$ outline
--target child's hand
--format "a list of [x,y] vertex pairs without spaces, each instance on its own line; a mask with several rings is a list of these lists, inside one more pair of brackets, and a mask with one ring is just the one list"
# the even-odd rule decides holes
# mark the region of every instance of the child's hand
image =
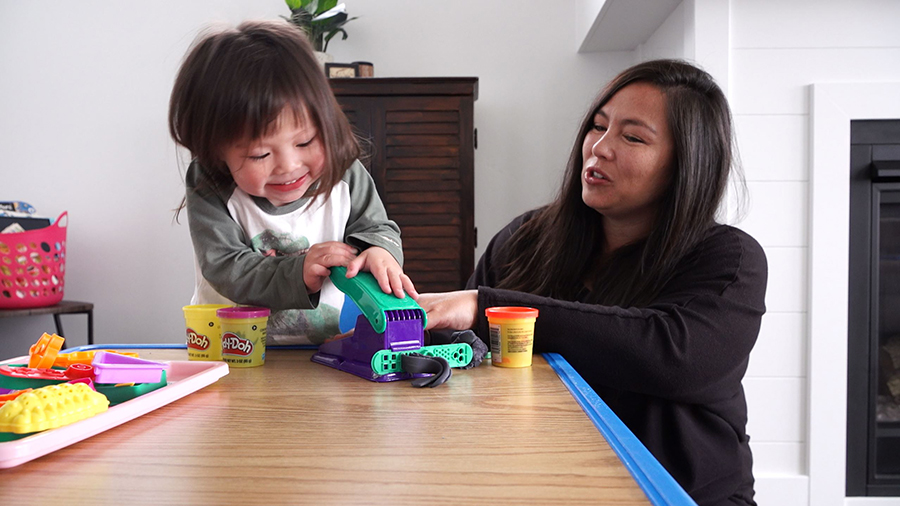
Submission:
[[303,268],[303,280],[309,294],[320,291],[326,277],[330,275],[330,268],[337,266],[347,266],[356,258],[357,249],[342,242],[330,241],[312,245],[306,255]]
[[392,293],[398,298],[404,298],[404,292],[417,299],[418,293],[409,277],[403,273],[402,269],[392,255],[385,249],[373,246],[365,250],[347,265],[347,278],[353,278],[360,270],[371,271],[384,293]]

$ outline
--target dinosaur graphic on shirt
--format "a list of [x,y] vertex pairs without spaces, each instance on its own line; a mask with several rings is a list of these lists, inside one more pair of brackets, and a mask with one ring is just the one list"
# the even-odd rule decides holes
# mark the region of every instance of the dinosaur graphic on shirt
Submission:
[[[321,302],[316,308],[307,310],[293,309],[274,311],[269,318],[267,333],[277,339],[278,335],[306,336],[310,343],[317,345],[339,333],[340,308]],[[284,233],[280,233],[266,229],[251,240],[254,249],[266,256],[278,257],[283,256],[300,256],[305,254],[309,251],[310,243],[307,237],[303,236],[296,238]],[[302,279],[298,279],[297,283],[303,283]]]

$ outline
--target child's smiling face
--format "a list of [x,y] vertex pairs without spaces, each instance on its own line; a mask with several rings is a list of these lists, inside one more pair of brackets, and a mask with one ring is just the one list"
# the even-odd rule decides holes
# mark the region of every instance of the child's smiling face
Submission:
[[300,199],[321,175],[325,164],[325,149],[319,133],[307,114],[298,119],[289,107],[284,108],[269,131],[258,139],[243,139],[228,146],[223,150],[223,158],[238,187],[250,195],[265,198],[275,206],[282,206]]

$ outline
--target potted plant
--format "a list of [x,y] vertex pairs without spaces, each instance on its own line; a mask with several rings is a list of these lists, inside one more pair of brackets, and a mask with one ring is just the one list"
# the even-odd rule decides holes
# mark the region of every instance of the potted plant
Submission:
[[291,11],[291,17],[281,16],[305,32],[320,59],[320,64],[332,60],[326,52],[330,40],[340,32],[343,41],[349,36],[342,26],[356,18],[349,18],[344,3],[338,4],[336,0],[284,0]]

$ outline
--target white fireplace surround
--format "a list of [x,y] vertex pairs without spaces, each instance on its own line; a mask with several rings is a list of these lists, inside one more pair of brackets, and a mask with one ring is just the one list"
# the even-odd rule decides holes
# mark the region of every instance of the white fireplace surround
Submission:
[[862,119],[900,119],[900,83],[880,83],[818,83],[810,86],[810,153],[809,296],[808,319],[809,337],[808,440],[809,504],[827,506],[897,504],[897,499],[871,498],[845,498],[846,466],[847,327],[848,295],[850,120]]

